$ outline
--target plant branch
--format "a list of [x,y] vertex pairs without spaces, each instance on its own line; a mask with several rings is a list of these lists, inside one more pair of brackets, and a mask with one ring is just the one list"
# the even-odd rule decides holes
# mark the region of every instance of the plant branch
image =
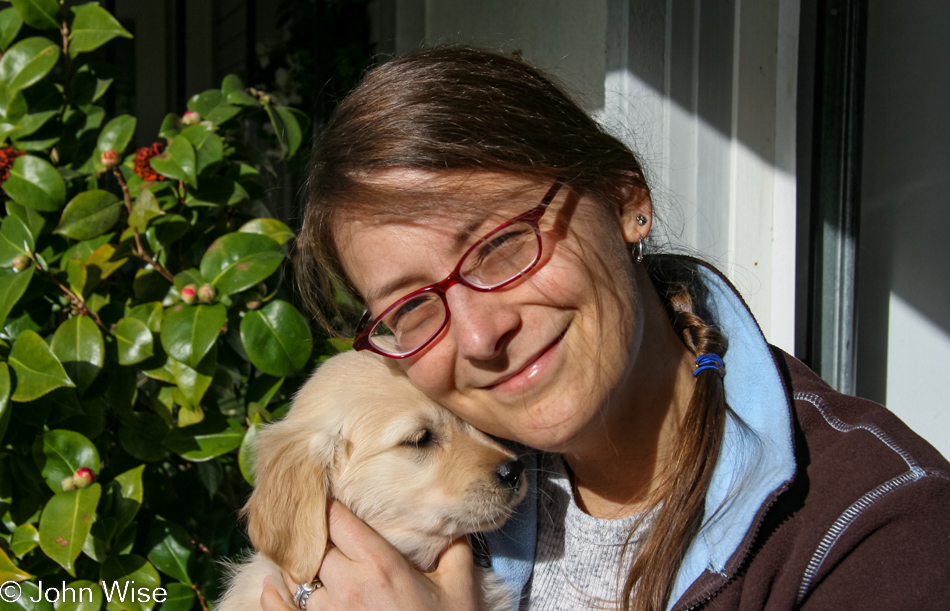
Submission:
[[104,324],[95,312],[89,310],[87,306],[83,300],[69,289],[57,280],[50,273],[50,276],[67,297],[73,307],[79,315],[87,315],[91,317],[97,325],[106,331],[110,331]]
[[196,594],[200,605],[203,611],[208,611],[208,608],[206,602],[197,585],[193,583],[192,587]]
[[[171,272],[159,263],[145,250],[137,227],[133,227],[133,230],[138,256],[151,265],[158,272],[171,283],[174,284],[174,277]],[[129,215],[131,216],[133,212],[130,193],[126,182],[120,171],[116,168],[113,168],[113,172],[122,190],[125,205]]]

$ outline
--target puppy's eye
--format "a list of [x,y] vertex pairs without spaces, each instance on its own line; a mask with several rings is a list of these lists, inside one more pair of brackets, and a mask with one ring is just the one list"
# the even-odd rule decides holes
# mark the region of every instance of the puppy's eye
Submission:
[[433,444],[435,440],[431,432],[427,429],[420,429],[402,444],[405,445],[420,448],[429,446]]

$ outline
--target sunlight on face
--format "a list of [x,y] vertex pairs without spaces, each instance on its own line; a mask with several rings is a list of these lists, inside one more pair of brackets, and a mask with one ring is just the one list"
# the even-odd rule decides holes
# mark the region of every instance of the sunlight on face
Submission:
[[[614,416],[608,399],[629,373],[631,357],[639,340],[638,310],[631,262],[625,250],[619,215],[610,215],[600,205],[565,188],[555,198],[540,225],[543,252],[538,265],[523,278],[497,291],[483,293],[456,284],[445,293],[451,321],[435,340],[421,352],[401,362],[413,384],[482,431],[541,449],[559,452],[604,428]],[[492,174],[464,174],[395,170],[374,177],[380,183],[398,186],[425,183],[472,202],[487,201],[493,205],[471,206],[469,211],[427,215],[422,218],[348,219],[337,224],[335,233],[344,268],[372,312],[379,312],[407,293],[447,277],[471,243],[500,223],[536,206],[550,185],[534,184],[512,176]],[[506,191],[511,198],[498,197]]]

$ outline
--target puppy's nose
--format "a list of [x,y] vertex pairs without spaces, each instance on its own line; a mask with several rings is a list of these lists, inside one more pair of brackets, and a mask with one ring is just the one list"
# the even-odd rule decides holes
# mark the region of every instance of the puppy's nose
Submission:
[[514,490],[519,488],[524,470],[525,464],[519,459],[502,463],[495,470],[498,481],[504,486]]

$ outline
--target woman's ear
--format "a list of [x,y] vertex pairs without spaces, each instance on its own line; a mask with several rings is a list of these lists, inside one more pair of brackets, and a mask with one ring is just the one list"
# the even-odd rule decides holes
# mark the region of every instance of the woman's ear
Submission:
[[653,206],[650,191],[641,177],[632,182],[623,190],[620,217],[621,226],[625,243],[638,243],[649,235],[653,218]]
[[327,516],[327,473],[333,459],[333,442],[320,443],[320,434],[285,420],[266,427],[260,432],[256,445],[259,451],[255,459],[255,487],[249,500],[242,512],[247,520],[248,531],[253,546],[289,573],[296,583],[309,583],[319,570],[326,549],[328,533]]

